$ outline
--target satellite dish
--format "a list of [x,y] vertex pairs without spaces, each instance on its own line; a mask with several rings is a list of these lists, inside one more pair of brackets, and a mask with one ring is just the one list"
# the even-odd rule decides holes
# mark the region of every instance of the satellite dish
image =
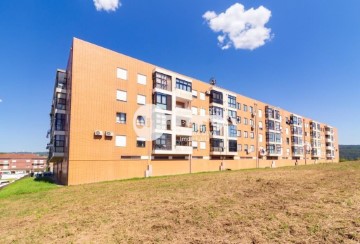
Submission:
[[216,85],[216,80],[213,76],[211,79],[210,77],[210,84],[212,85]]

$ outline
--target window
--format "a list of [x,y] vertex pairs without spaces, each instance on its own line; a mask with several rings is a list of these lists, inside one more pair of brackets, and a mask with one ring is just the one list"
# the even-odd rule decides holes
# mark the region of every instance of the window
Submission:
[[155,113],[154,116],[155,117],[154,120],[155,128],[161,130],[171,130],[171,115],[160,113]]
[[200,149],[204,150],[205,148],[206,150],[206,142],[202,141],[200,143]]
[[146,96],[141,95],[137,95],[137,103],[141,105],[145,105],[146,101]]
[[242,151],[242,144],[238,144],[237,147],[237,151],[240,151],[238,152]]
[[223,104],[223,93],[213,90],[211,90],[210,95],[210,103],[214,103]]
[[182,90],[190,92],[192,92],[192,83],[187,81],[176,78],[176,88]]
[[246,112],[247,112],[248,108],[248,106],[247,105],[243,105],[243,111]]
[[127,70],[121,68],[117,68],[117,78],[125,80],[127,80]]
[[244,118],[244,124],[247,125],[248,125],[248,119],[246,118]]
[[214,106],[211,106],[209,109],[209,110],[210,115],[217,116],[215,117],[223,118],[223,108],[218,107]]
[[171,80],[172,80],[171,76],[167,75],[157,72],[153,74],[153,88],[159,88],[165,90],[171,91],[172,89],[171,84]]
[[232,108],[236,108],[237,107],[236,98],[235,96],[228,95],[228,106]]
[[237,109],[240,110],[241,110],[241,103],[237,103]]
[[198,132],[198,125],[195,123],[192,124],[193,132]]
[[241,130],[237,130],[237,137],[241,137]]
[[291,155],[290,154],[290,149],[288,148],[287,147],[286,152],[287,156]]
[[235,140],[229,140],[228,144],[229,146],[229,152],[237,152],[237,141]]
[[54,151],[57,152],[64,152],[65,144],[65,136],[63,135],[55,135],[54,146]]
[[56,112],[55,119],[55,130],[58,131],[65,131],[66,116],[65,114],[57,113]]
[[154,146],[155,150],[170,150],[172,149],[171,142],[171,134],[162,134],[159,138],[154,141]]
[[248,144],[244,144],[244,151],[248,152]]
[[196,141],[192,141],[192,145],[193,149],[197,149],[198,147],[198,142]]
[[210,151],[213,152],[223,152],[224,150],[224,143],[223,139],[211,138],[210,141]]
[[137,83],[139,84],[146,85],[147,81],[147,77],[145,75],[139,74],[137,76]]
[[192,90],[192,96],[196,98],[197,96],[197,91],[196,90]]
[[254,132],[250,132],[250,138],[253,139],[254,139]]
[[206,125],[200,125],[200,131],[201,133],[205,133],[206,131]]
[[201,92],[199,92],[200,95],[199,96],[200,100],[205,100],[205,94]]
[[253,107],[251,105],[249,108],[250,113],[253,113]]
[[288,146],[290,143],[290,139],[288,138],[286,138],[286,142]]
[[219,123],[214,123],[216,122],[210,124],[210,130],[212,135],[224,136],[223,135],[223,124]]
[[166,95],[161,93],[155,93],[154,96],[154,100],[155,98],[154,104],[156,104],[156,107],[165,110],[171,110],[171,97],[170,95]]
[[145,139],[146,138],[143,138],[137,137],[137,147],[139,147],[144,148],[146,144]]
[[250,145],[250,152],[254,152],[255,150],[254,145]]
[[250,125],[253,126],[254,126],[254,120],[250,119]]
[[259,122],[259,129],[262,130],[263,128],[263,123],[261,122]]
[[205,109],[200,109],[200,116],[205,116],[206,114]]
[[236,137],[237,135],[237,130],[236,125],[229,125],[228,129],[229,127],[229,137]]
[[64,98],[57,98],[56,108],[62,110],[66,110],[66,99]]
[[192,111],[192,115],[197,115],[198,111],[197,107],[192,107],[191,109]]
[[117,100],[122,101],[127,101],[127,92],[125,91],[117,90]]
[[258,110],[258,117],[261,118],[262,118],[262,110]]
[[115,145],[118,147],[126,147],[126,136],[116,136],[115,141]]
[[248,132],[246,131],[244,131],[244,138],[248,138]]
[[116,114],[116,123],[125,124],[126,124],[126,113],[120,113],[122,112]]
[[143,126],[145,126],[145,120],[144,116],[140,116],[142,115],[138,116],[137,115],[136,125]]
[[286,135],[289,135],[289,129],[288,128],[284,129],[286,130]]
[[230,110],[229,108],[228,112],[228,116],[231,118],[236,119],[237,117],[237,112],[233,110]]
[[263,135],[261,134],[259,134],[259,142],[263,142]]

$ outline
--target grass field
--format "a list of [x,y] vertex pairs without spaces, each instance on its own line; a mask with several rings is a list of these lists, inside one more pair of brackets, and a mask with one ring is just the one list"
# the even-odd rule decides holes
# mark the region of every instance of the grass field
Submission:
[[30,177],[21,180],[19,180],[6,187],[0,191],[0,199],[6,198],[19,195],[45,191],[59,187],[46,180],[37,181]]
[[270,169],[208,173],[101,183],[79,186],[65,187],[37,192],[3,197],[0,201],[0,234],[2,243],[22,242],[57,243],[107,243],[111,242],[130,243],[304,243],[360,243],[360,161],[351,163],[326,164]]

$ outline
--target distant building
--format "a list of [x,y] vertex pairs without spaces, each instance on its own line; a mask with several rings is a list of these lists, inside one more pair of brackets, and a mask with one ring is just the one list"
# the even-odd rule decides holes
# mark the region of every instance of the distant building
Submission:
[[40,156],[36,154],[22,154],[11,153],[7,154],[0,154],[0,171],[10,171],[13,173],[17,172],[22,171],[29,173],[32,171],[32,172],[43,171],[46,169],[46,165],[47,157],[45,156]]
[[[316,121],[219,87],[214,78],[204,82],[115,52],[75,38],[71,50],[66,70],[57,70],[50,116],[51,120],[49,151],[49,161],[54,163],[54,173],[60,183],[71,185],[137,177],[191,173],[205,171],[230,170],[312,164],[320,162],[339,162],[339,157],[337,129],[327,124]],[[298,84],[290,98],[302,101],[307,92],[313,92],[311,88],[303,89]],[[272,89],[273,96],[283,96],[280,90]],[[316,111],[316,100],[309,109]],[[214,70],[209,70],[209,74],[213,74]],[[241,83],[233,83],[239,87]]]

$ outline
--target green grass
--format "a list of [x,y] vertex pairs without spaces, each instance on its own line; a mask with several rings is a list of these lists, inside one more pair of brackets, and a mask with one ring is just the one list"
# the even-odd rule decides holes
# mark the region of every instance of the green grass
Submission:
[[58,187],[56,184],[52,183],[52,181],[48,179],[38,180],[35,179],[30,177],[26,177],[28,178],[21,179],[7,186],[1,190],[0,191],[0,199],[8,198],[15,195],[19,195],[32,193],[41,192],[53,189]]

